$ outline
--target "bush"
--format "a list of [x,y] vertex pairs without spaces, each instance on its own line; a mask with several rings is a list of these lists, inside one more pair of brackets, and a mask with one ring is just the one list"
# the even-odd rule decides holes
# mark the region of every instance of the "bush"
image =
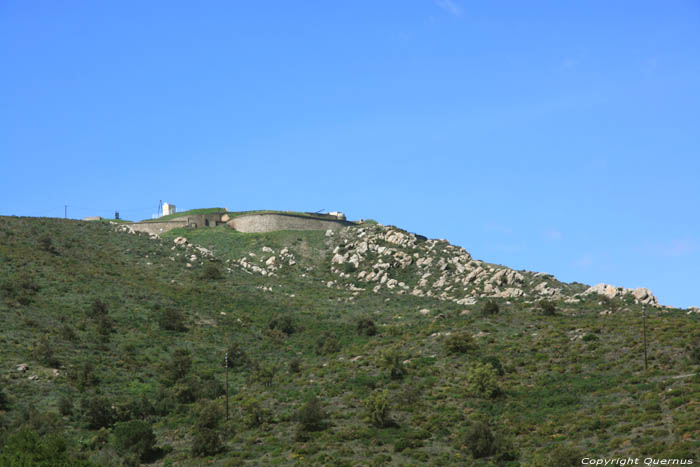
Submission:
[[111,402],[103,396],[87,396],[81,400],[81,411],[83,419],[89,429],[94,430],[104,427],[107,428],[114,422],[114,413]]
[[73,400],[70,396],[62,395],[58,401],[58,405],[59,413],[63,416],[69,416],[73,414],[73,409],[74,407]]
[[327,426],[326,420],[327,414],[323,411],[320,400],[314,396],[305,403],[298,411],[296,415],[296,419],[299,423],[300,430],[307,432],[320,431],[326,428]]
[[557,310],[556,306],[553,302],[546,300],[544,300],[539,303],[539,307],[538,307],[541,313],[546,316],[554,316],[557,314]]
[[171,353],[170,361],[165,364],[162,369],[166,380],[173,382],[183,379],[190,371],[192,364],[191,354],[188,349],[181,348],[177,348]]
[[75,366],[70,368],[68,372],[69,376],[69,381],[73,382],[79,389],[83,389],[97,385],[99,383],[99,379],[95,373],[94,365],[91,360],[85,360],[80,362]]
[[406,373],[406,369],[402,362],[402,358],[399,353],[397,349],[392,349],[383,354],[382,360],[382,366],[390,371],[390,378],[393,380],[399,380],[403,378]]
[[108,309],[106,304],[102,300],[98,299],[94,299],[90,307],[90,316],[95,317],[109,314],[108,313]]
[[581,464],[582,454],[572,447],[560,445],[551,450],[544,463],[545,467],[559,467],[576,466]]
[[477,363],[469,369],[466,376],[467,384],[467,389],[470,393],[481,397],[494,398],[502,394],[502,390],[499,385],[496,370],[489,364]]
[[206,280],[220,280],[223,276],[221,271],[219,267],[212,263],[208,263],[203,269],[202,274],[202,278]]
[[467,429],[463,439],[465,445],[475,459],[486,457],[493,455],[497,452],[497,448],[494,435],[492,431],[488,425],[482,422],[474,422]]
[[230,344],[227,350],[228,356],[228,368],[241,368],[248,367],[252,362],[243,348],[240,344],[235,342]]
[[222,418],[222,414],[220,409],[214,401],[202,404],[197,410],[195,421],[193,428],[192,453],[196,456],[203,456],[214,455],[221,451],[223,447],[221,437],[219,433],[219,428]]
[[289,369],[291,373],[296,374],[300,373],[301,371],[301,365],[302,361],[298,358],[293,358],[289,363]]
[[272,419],[272,412],[262,406],[260,402],[256,399],[249,399],[242,404],[243,416],[243,421],[248,428],[255,428],[265,423],[269,423]]
[[46,235],[44,236],[43,236],[39,239],[39,243],[40,249],[46,252],[52,253],[56,252],[54,248],[52,240],[50,236]]
[[340,344],[336,336],[329,332],[324,332],[317,341],[315,350],[317,355],[326,355],[336,353],[340,350]]
[[700,364],[700,340],[697,341],[691,344],[687,347],[688,356],[690,360],[691,364]]
[[394,423],[390,417],[390,410],[388,392],[385,388],[384,390],[376,390],[371,393],[368,398],[363,401],[369,420],[373,425],[381,428],[383,427],[392,426]]
[[357,325],[357,333],[360,335],[370,336],[374,336],[377,332],[376,327],[374,322],[371,318],[367,317],[363,317],[358,320]]
[[62,437],[55,435],[40,437],[33,431],[24,429],[14,433],[8,437],[0,452],[0,465],[9,466],[74,467],[87,467],[93,465],[87,461],[74,457],[67,451],[67,443]]
[[0,410],[7,410],[9,407],[9,402],[8,398],[6,394],[2,388],[0,388]]
[[485,316],[493,315],[498,314],[500,310],[499,306],[495,301],[490,300],[486,302],[485,302],[482,309],[482,314]]
[[488,356],[481,359],[482,363],[491,365],[496,372],[498,376],[503,376],[505,373],[500,361],[497,357],[493,356]]
[[476,348],[477,347],[471,335],[465,331],[454,333],[446,337],[444,342],[444,346],[447,352],[451,354],[465,353]]
[[37,360],[43,364],[51,368],[59,368],[61,363],[57,356],[55,354],[54,345],[46,336],[42,336],[35,350],[34,351],[34,355]]
[[291,317],[287,315],[279,315],[272,318],[269,322],[268,326],[270,330],[279,330],[285,334],[289,335],[295,332],[295,326],[293,321]]
[[253,380],[258,383],[266,387],[271,387],[278,369],[277,367],[271,365],[267,365],[263,364],[263,365],[258,366],[253,374]]
[[173,308],[168,308],[156,312],[156,320],[160,328],[164,330],[179,332],[183,332],[187,330],[186,323],[186,316],[180,311]]
[[122,454],[134,454],[140,461],[145,461],[148,455],[152,453],[156,441],[156,437],[150,424],[140,420],[134,420],[117,424],[114,431],[116,449]]

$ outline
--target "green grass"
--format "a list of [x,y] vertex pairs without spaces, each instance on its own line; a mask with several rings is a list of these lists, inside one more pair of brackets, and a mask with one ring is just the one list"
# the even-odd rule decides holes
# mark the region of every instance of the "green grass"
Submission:
[[[542,316],[523,300],[499,301],[499,314],[480,317],[481,301],[467,317],[459,313],[466,307],[447,301],[368,289],[360,293],[327,287],[326,282],[339,279],[329,271],[334,241],[318,230],[244,234],[223,227],[175,230],[154,241],[144,234],[116,233],[109,224],[50,219],[2,217],[0,223],[0,359],[2,366],[0,389],[7,397],[6,407],[0,406],[0,445],[23,429],[64,438],[71,457],[106,466],[115,459],[114,424],[101,431],[88,429],[80,401],[98,394],[115,407],[114,420],[144,419],[153,426],[161,450],[159,460],[183,465],[308,464],[354,465],[363,463],[485,465],[497,462],[495,457],[472,461],[470,451],[459,442],[468,425],[485,420],[499,439],[509,442],[521,465],[534,465],[559,445],[575,446],[579,451],[608,457],[693,456],[700,448],[700,377],[671,378],[700,370],[688,357],[700,329],[699,315],[648,310],[649,371],[643,369],[639,306],[625,303],[611,316],[598,315],[605,307],[592,297],[575,304],[557,303],[558,316]],[[231,419],[218,428],[225,449],[206,461],[191,456],[192,430],[198,405],[214,399],[223,410],[224,352],[235,342],[247,354],[246,364],[229,369]],[[466,391],[468,369],[486,357],[496,356],[505,370],[498,380],[504,394],[491,400]],[[313,394],[319,397],[331,425],[307,438],[299,437],[295,413]],[[394,426],[379,428],[368,423],[363,401],[376,389],[387,389]],[[280,268],[273,277],[247,273],[233,263],[243,257],[259,265],[286,246],[297,262]],[[488,331],[488,336],[474,338],[477,347],[464,353],[449,354],[437,333]],[[258,427],[246,425],[244,409],[252,398],[271,412],[271,418]],[[191,260],[192,249],[174,248],[172,239],[180,235],[213,251],[216,258]],[[172,355],[175,349],[189,350],[192,365],[179,382],[167,379],[178,366]],[[163,329],[159,315],[170,308],[184,315],[184,331]],[[393,379],[383,362],[388,351],[398,353],[407,373],[402,379]],[[337,352],[318,355],[318,341],[330,331],[341,345]],[[271,319],[289,315],[296,329],[288,335],[270,328]],[[357,320],[369,316],[377,324],[376,336],[358,334]],[[92,309],[96,299],[105,303],[112,333]],[[202,273],[212,264],[223,272],[223,279],[207,280]],[[74,401],[73,415],[60,415],[61,399]],[[47,350],[59,362],[58,377],[47,364]],[[25,374],[14,369],[22,362],[30,366]],[[299,372],[290,371],[290,362],[299,359]],[[416,312],[421,307],[434,310],[428,317]],[[51,238],[51,248],[43,248],[42,237]],[[574,332],[596,338],[572,339]]]

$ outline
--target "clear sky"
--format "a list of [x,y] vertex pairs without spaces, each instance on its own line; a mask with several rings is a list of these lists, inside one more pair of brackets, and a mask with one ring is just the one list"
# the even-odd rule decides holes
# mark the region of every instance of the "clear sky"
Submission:
[[220,206],[230,209],[342,210],[351,218],[370,218],[464,246],[475,258],[519,268],[552,273],[562,280],[650,288],[665,305],[700,306],[700,1],[472,1],[460,0],[200,2],[184,1],[5,1],[0,2],[0,214],[63,217],[66,204],[69,217],[112,216],[117,209],[125,219],[148,219],[163,199],[180,209]]

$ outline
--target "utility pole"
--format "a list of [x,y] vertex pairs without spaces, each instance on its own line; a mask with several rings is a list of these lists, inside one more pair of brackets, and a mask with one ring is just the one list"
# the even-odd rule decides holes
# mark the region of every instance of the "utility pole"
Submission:
[[228,374],[228,352],[226,352],[225,356],[226,378],[226,419],[228,422],[229,418],[229,395]]
[[645,371],[648,369],[647,352],[646,327],[646,305],[642,303],[643,325],[643,329],[644,355]]
[[64,219],[67,219],[67,207],[69,206],[65,205],[64,206]]

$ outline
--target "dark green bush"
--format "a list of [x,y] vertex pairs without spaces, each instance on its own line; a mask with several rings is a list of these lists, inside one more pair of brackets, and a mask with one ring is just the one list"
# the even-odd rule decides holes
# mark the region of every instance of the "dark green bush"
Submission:
[[0,387],[0,410],[7,410],[9,407],[9,400],[6,394],[3,389],[3,388]]
[[11,467],[17,466],[48,467],[90,467],[94,464],[71,455],[68,451],[66,442],[61,435],[53,435],[41,437],[31,430],[24,429],[10,435],[0,450],[0,465]]
[[211,401],[201,404],[197,409],[193,428],[192,447],[192,453],[196,456],[207,456],[216,454],[222,450],[223,446],[219,428],[222,418],[222,414],[220,409],[216,402]]
[[485,302],[482,308],[482,314],[485,316],[493,315],[498,314],[500,310],[499,306],[495,301],[489,300]]
[[228,356],[228,368],[244,368],[250,366],[252,363],[249,357],[241,344],[235,342],[230,344],[227,350]]
[[598,336],[589,332],[582,337],[582,341],[587,342],[595,341],[598,340]]
[[395,380],[399,380],[403,378],[406,374],[406,368],[402,361],[403,359],[398,350],[396,349],[390,349],[383,354],[382,359],[382,367],[383,367],[389,370],[390,379]]
[[377,332],[377,330],[374,322],[371,318],[367,317],[363,317],[358,320],[357,325],[357,331],[359,335],[374,336]]
[[295,332],[295,326],[294,322],[290,316],[286,315],[277,315],[270,320],[268,326],[270,330],[279,330],[285,334],[289,335]]
[[47,336],[42,336],[40,339],[38,344],[34,351],[34,355],[37,360],[43,364],[51,368],[60,368],[61,363],[55,352],[55,344],[49,340]]
[[90,307],[90,316],[95,317],[109,314],[108,313],[108,308],[105,302],[98,298],[93,300]]
[[202,278],[206,280],[218,280],[222,279],[223,275],[221,271],[217,265],[212,263],[209,263],[203,268],[202,273]]
[[326,331],[319,337],[316,343],[315,349],[316,355],[326,355],[336,353],[340,350],[340,344],[336,336],[332,333]]
[[558,445],[551,450],[546,458],[545,463],[545,467],[564,467],[581,465],[582,454],[570,446]]
[[55,253],[56,252],[53,245],[53,242],[50,236],[46,235],[42,236],[39,240],[39,246],[41,250],[47,252],[51,253]]
[[156,320],[160,328],[165,330],[179,332],[183,332],[187,330],[186,324],[187,320],[183,312],[173,308],[166,308],[163,310],[156,311]]
[[103,427],[106,428],[110,427],[114,421],[115,416],[112,404],[108,399],[102,396],[90,395],[83,398],[80,405],[82,418],[88,428],[92,430],[96,430]]
[[463,444],[471,453],[474,458],[478,459],[494,455],[497,451],[496,441],[493,433],[491,429],[486,423],[480,422],[473,422],[467,429],[463,438]]
[[122,454],[134,454],[140,461],[145,461],[148,456],[153,452],[156,438],[152,428],[150,424],[141,420],[134,420],[116,424],[114,429],[115,443],[118,452]]
[[268,423],[272,421],[272,412],[264,407],[258,399],[250,399],[242,403],[243,421],[248,428],[253,428],[258,427],[265,423]]
[[700,364],[700,339],[699,339],[687,346],[687,350],[689,359],[692,364]]
[[190,371],[192,364],[191,354],[189,350],[182,348],[177,348],[172,351],[169,361],[162,367],[164,378],[172,383],[180,380],[187,376]]
[[301,369],[302,360],[298,358],[293,358],[289,363],[289,369],[291,373],[296,374],[300,373],[302,368]]
[[91,360],[83,360],[68,370],[69,380],[76,385],[79,389],[83,389],[95,386],[99,383],[99,379],[95,372],[95,367]]
[[541,313],[546,316],[554,316],[557,314],[557,310],[556,305],[552,302],[548,300],[544,300],[540,302],[538,307]]
[[453,354],[464,353],[477,348],[476,344],[470,333],[465,331],[453,333],[445,338],[444,342],[444,346],[447,352]]
[[62,395],[58,401],[58,405],[59,413],[63,416],[69,416],[73,414],[74,405],[72,397],[66,395]]
[[326,421],[327,415],[322,408],[320,400],[314,396],[307,401],[297,412],[295,417],[299,424],[300,430],[307,432],[319,431],[323,430],[328,426]]

